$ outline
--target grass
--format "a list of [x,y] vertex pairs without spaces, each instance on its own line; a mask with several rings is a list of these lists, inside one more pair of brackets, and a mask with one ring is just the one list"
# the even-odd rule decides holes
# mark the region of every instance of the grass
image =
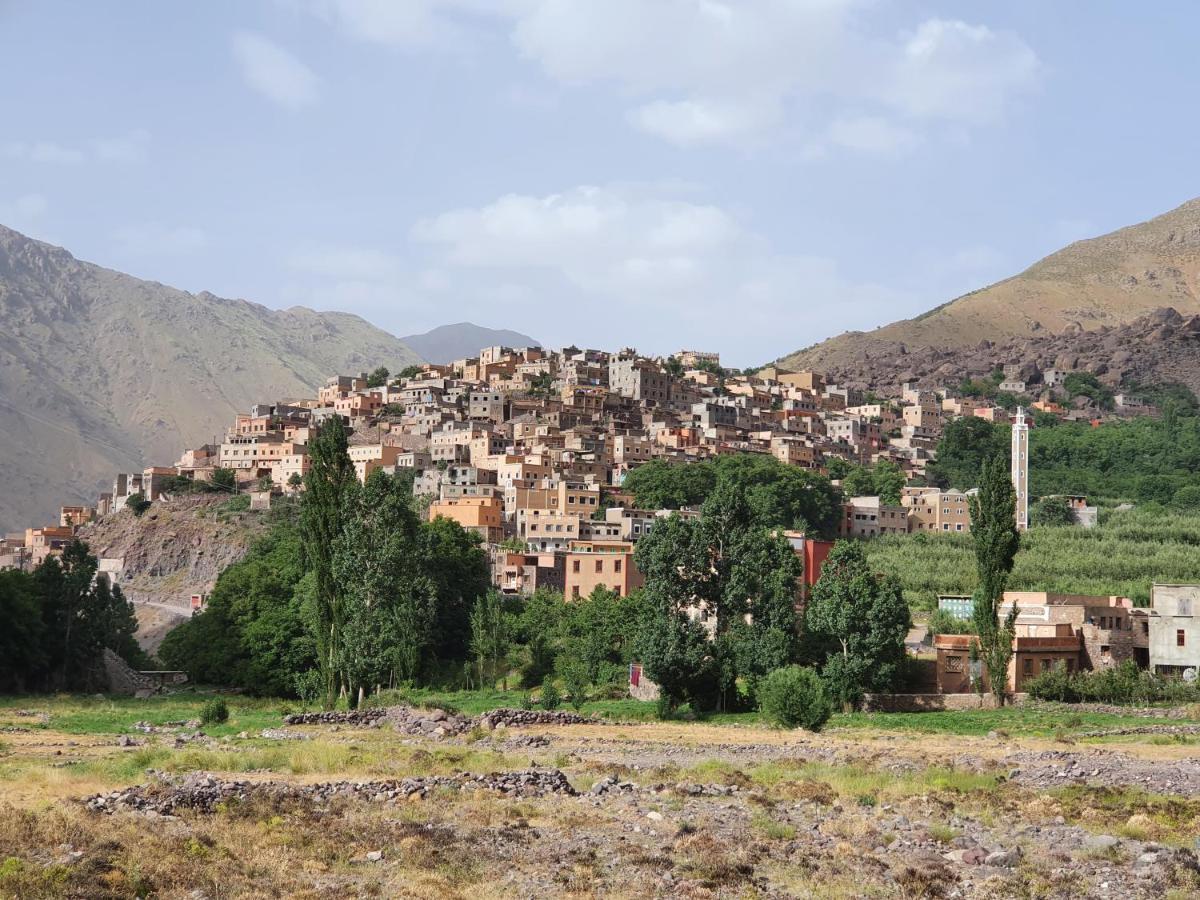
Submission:
[[914,713],[854,713],[833,716],[828,726],[849,729],[868,729],[885,732],[984,736],[991,732],[1007,732],[1009,736],[1054,738],[1059,733],[1067,735],[1078,732],[1116,728],[1143,726],[1154,721],[1142,717],[1084,711],[1065,706],[1010,706],[995,710],[937,711]]

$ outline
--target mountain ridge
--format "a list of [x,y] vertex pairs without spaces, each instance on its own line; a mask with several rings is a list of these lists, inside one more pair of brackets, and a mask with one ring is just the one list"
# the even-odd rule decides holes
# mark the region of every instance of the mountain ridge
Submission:
[[854,359],[922,347],[967,347],[982,340],[1008,341],[1045,333],[1060,334],[1074,325],[1086,330],[1123,325],[1160,308],[1171,307],[1186,315],[1200,312],[1200,198],[1192,199],[1159,216],[1092,238],[1073,242],[1037,261],[1022,272],[954,298],[912,318],[895,322],[870,331],[847,332],[781,357],[777,362],[786,367],[824,369],[848,368]]
[[524,347],[541,346],[540,342],[522,333],[506,329],[493,329],[467,322],[461,322],[439,326],[423,333],[404,336],[399,339],[429,362],[437,364],[446,364],[456,359],[473,357],[482,347],[495,346]]
[[337,372],[359,372],[382,364],[397,370],[422,360],[400,340],[349,312],[317,312],[304,307],[278,311],[248,300],[223,298],[206,291],[194,294],[77,259],[70,252],[0,225],[0,529],[54,521],[59,503],[89,503],[117,471],[173,462],[185,446],[203,443],[222,433],[233,414],[254,403],[310,394],[326,377]]

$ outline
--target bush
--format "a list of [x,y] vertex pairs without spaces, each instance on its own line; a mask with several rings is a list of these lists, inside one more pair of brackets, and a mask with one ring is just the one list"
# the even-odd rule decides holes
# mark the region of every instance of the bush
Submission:
[[1092,702],[1119,705],[1140,705],[1156,702],[1186,702],[1200,697],[1200,687],[1139,670],[1133,661],[1127,660],[1117,666],[1097,671],[1068,673],[1062,663],[1025,682],[1024,687],[1035,699],[1067,703]]
[[938,609],[931,614],[928,623],[928,628],[931,635],[948,634],[959,635],[976,634],[976,628],[972,621],[958,618],[946,610]]
[[228,720],[229,714],[228,708],[226,703],[223,699],[218,698],[209,701],[205,703],[201,710],[200,717],[201,723],[204,725],[222,724]]
[[561,704],[562,697],[558,688],[552,680],[548,678],[543,683],[541,691],[541,705],[543,709],[550,710],[556,710]]
[[789,666],[772,671],[759,686],[758,696],[761,709],[775,724],[785,728],[802,727],[811,731],[819,731],[831,715],[832,707],[820,677],[811,669],[798,666]]
[[139,492],[129,495],[126,500],[126,507],[130,509],[135,516],[140,516],[151,506],[151,502],[145,498],[144,494]]
[[564,684],[572,707],[577,710],[581,710],[587,699],[587,693],[588,681],[587,672],[581,664],[572,664],[565,667],[562,675]]

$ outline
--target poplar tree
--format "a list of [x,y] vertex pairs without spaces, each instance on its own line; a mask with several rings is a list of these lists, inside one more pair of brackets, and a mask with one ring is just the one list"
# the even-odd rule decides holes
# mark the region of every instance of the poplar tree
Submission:
[[979,583],[973,600],[973,619],[979,638],[979,655],[986,668],[991,690],[999,705],[1004,702],[1008,668],[1011,659],[1017,609],[1016,603],[1002,622],[999,613],[1003,595],[1019,546],[1019,537],[1016,526],[1016,497],[1009,470],[1003,457],[998,455],[983,463],[978,494],[970,498],[971,533]]
[[306,477],[300,517],[305,557],[314,579],[312,623],[324,688],[325,708],[332,708],[336,700],[339,684],[338,663],[341,658],[341,632],[344,625],[344,607],[342,591],[333,576],[333,556],[335,543],[342,534],[344,498],[347,487],[356,477],[348,453],[348,436],[340,416],[331,416],[308,443],[310,467]]

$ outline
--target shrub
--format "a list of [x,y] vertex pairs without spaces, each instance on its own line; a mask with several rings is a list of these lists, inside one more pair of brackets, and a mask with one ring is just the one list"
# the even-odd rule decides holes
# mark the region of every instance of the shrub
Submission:
[[1035,699],[1068,703],[1093,702],[1120,705],[1139,705],[1156,702],[1186,702],[1200,697],[1200,687],[1139,670],[1133,661],[1127,660],[1117,666],[1097,671],[1068,673],[1062,663],[1025,682],[1025,688]]
[[758,695],[761,708],[772,721],[782,727],[789,728],[802,727],[811,731],[819,731],[831,715],[832,708],[821,679],[813,670],[799,666],[789,666],[772,671],[759,686]]
[[132,511],[135,516],[140,516],[151,506],[151,502],[145,498],[144,494],[139,492],[129,495],[126,500],[126,506]]
[[541,706],[547,710],[556,710],[561,704],[562,697],[558,688],[552,680],[548,678],[543,683],[541,691]]
[[568,694],[570,704],[577,711],[581,709],[587,700],[587,694],[588,680],[586,671],[582,665],[576,664],[567,665],[562,674],[564,685]]
[[201,710],[200,716],[201,724],[206,725],[221,724],[227,721],[229,716],[228,708],[224,699],[216,698],[205,703]]

